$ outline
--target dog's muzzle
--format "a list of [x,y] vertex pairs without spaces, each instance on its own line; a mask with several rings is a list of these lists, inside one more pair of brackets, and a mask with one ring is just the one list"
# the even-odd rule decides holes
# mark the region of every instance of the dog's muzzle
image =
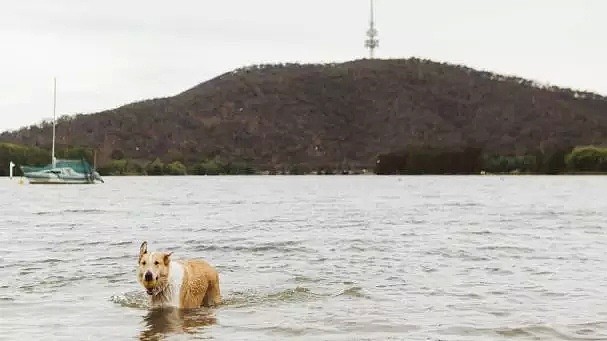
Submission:
[[147,270],[143,277],[144,286],[148,295],[155,295],[159,292],[157,280],[158,280],[158,276],[154,277],[154,275],[151,271]]

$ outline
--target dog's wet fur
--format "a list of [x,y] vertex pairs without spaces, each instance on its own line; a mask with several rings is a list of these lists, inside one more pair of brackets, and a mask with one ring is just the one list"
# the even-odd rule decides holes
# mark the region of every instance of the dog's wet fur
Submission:
[[146,240],[141,244],[138,259],[137,278],[139,282],[145,289],[150,298],[152,307],[172,307],[189,309],[203,306],[208,307],[220,305],[221,300],[218,271],[204,260],[195,259],[189,260],[171,260],[172,253],[162,252],[148,252]]

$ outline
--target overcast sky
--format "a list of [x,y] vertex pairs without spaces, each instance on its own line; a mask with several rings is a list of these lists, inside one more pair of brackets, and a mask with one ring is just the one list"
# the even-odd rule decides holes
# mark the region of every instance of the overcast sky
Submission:
[[[0,11],[0,131],[21,127],[52,117],[52,78],[56,75],[58,84],[57,115],[96,112],[144,99],[174,95],[224,72],[253,63],[284,62],[338,62],[362,58],[367,55],[363,42],[368,23],[369,1],[365,0],[180,0],[170,1],[148,0],[22,0],[3,2]],[[476,0],[376,0],[376,18],[381,47],[376,52],[377,58],[408,58],[413,56],[460,64],[505,74],[514,75],[546,83],[607,94],[607,0],[518,0],[498,1]]]

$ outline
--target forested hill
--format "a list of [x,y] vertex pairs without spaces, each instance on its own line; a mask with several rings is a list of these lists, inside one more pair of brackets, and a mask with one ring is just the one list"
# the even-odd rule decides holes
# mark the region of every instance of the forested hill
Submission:
[[[259,169],[282,169],[295,166],[311,169],[322,167],[340,169],[373,168],[379,154],[400,151],[409,146],[451,148],[473,147],[482,149],[483,153],[496,153],[504,155],[526,154],[546,149],[570,148],[577,145],[602,144],[607,141],[607,98],[595,94],[542,86],[523,79],[507,77],[463,67],[416,59],[401,60],[360,60],[338,64],[306,65],[293,64],[253,66],[226,73],[172,97],[148,100],[97,113],[63,118],[57,123],[58,148],[81,146],[97,149],[97,162],[102,165],[116,159],[180,161],[188,166],[206,160],[219,158],[224,162],[242,162]],[[0,134],[0,141],[49,148],[51,141],[51,127],[49,123]]]

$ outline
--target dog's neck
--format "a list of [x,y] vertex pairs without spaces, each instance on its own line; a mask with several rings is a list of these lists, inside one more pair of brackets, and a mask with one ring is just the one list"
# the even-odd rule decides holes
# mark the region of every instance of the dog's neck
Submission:
[[158,292],[154,292],[151,296],[151,303],[152,307],[173,306],[179,306],[179,301],[181,286],[183,278],[183,269],[182,265],[175,261],[171,261],[166,283]]
[[155,292],[151,295],[151,299],[152,305],[153,306],[163,305],[165,303],[169,303],[171,299],[175,290],[171,284],[171,280],[168,280],[166,285],[156,292]]

